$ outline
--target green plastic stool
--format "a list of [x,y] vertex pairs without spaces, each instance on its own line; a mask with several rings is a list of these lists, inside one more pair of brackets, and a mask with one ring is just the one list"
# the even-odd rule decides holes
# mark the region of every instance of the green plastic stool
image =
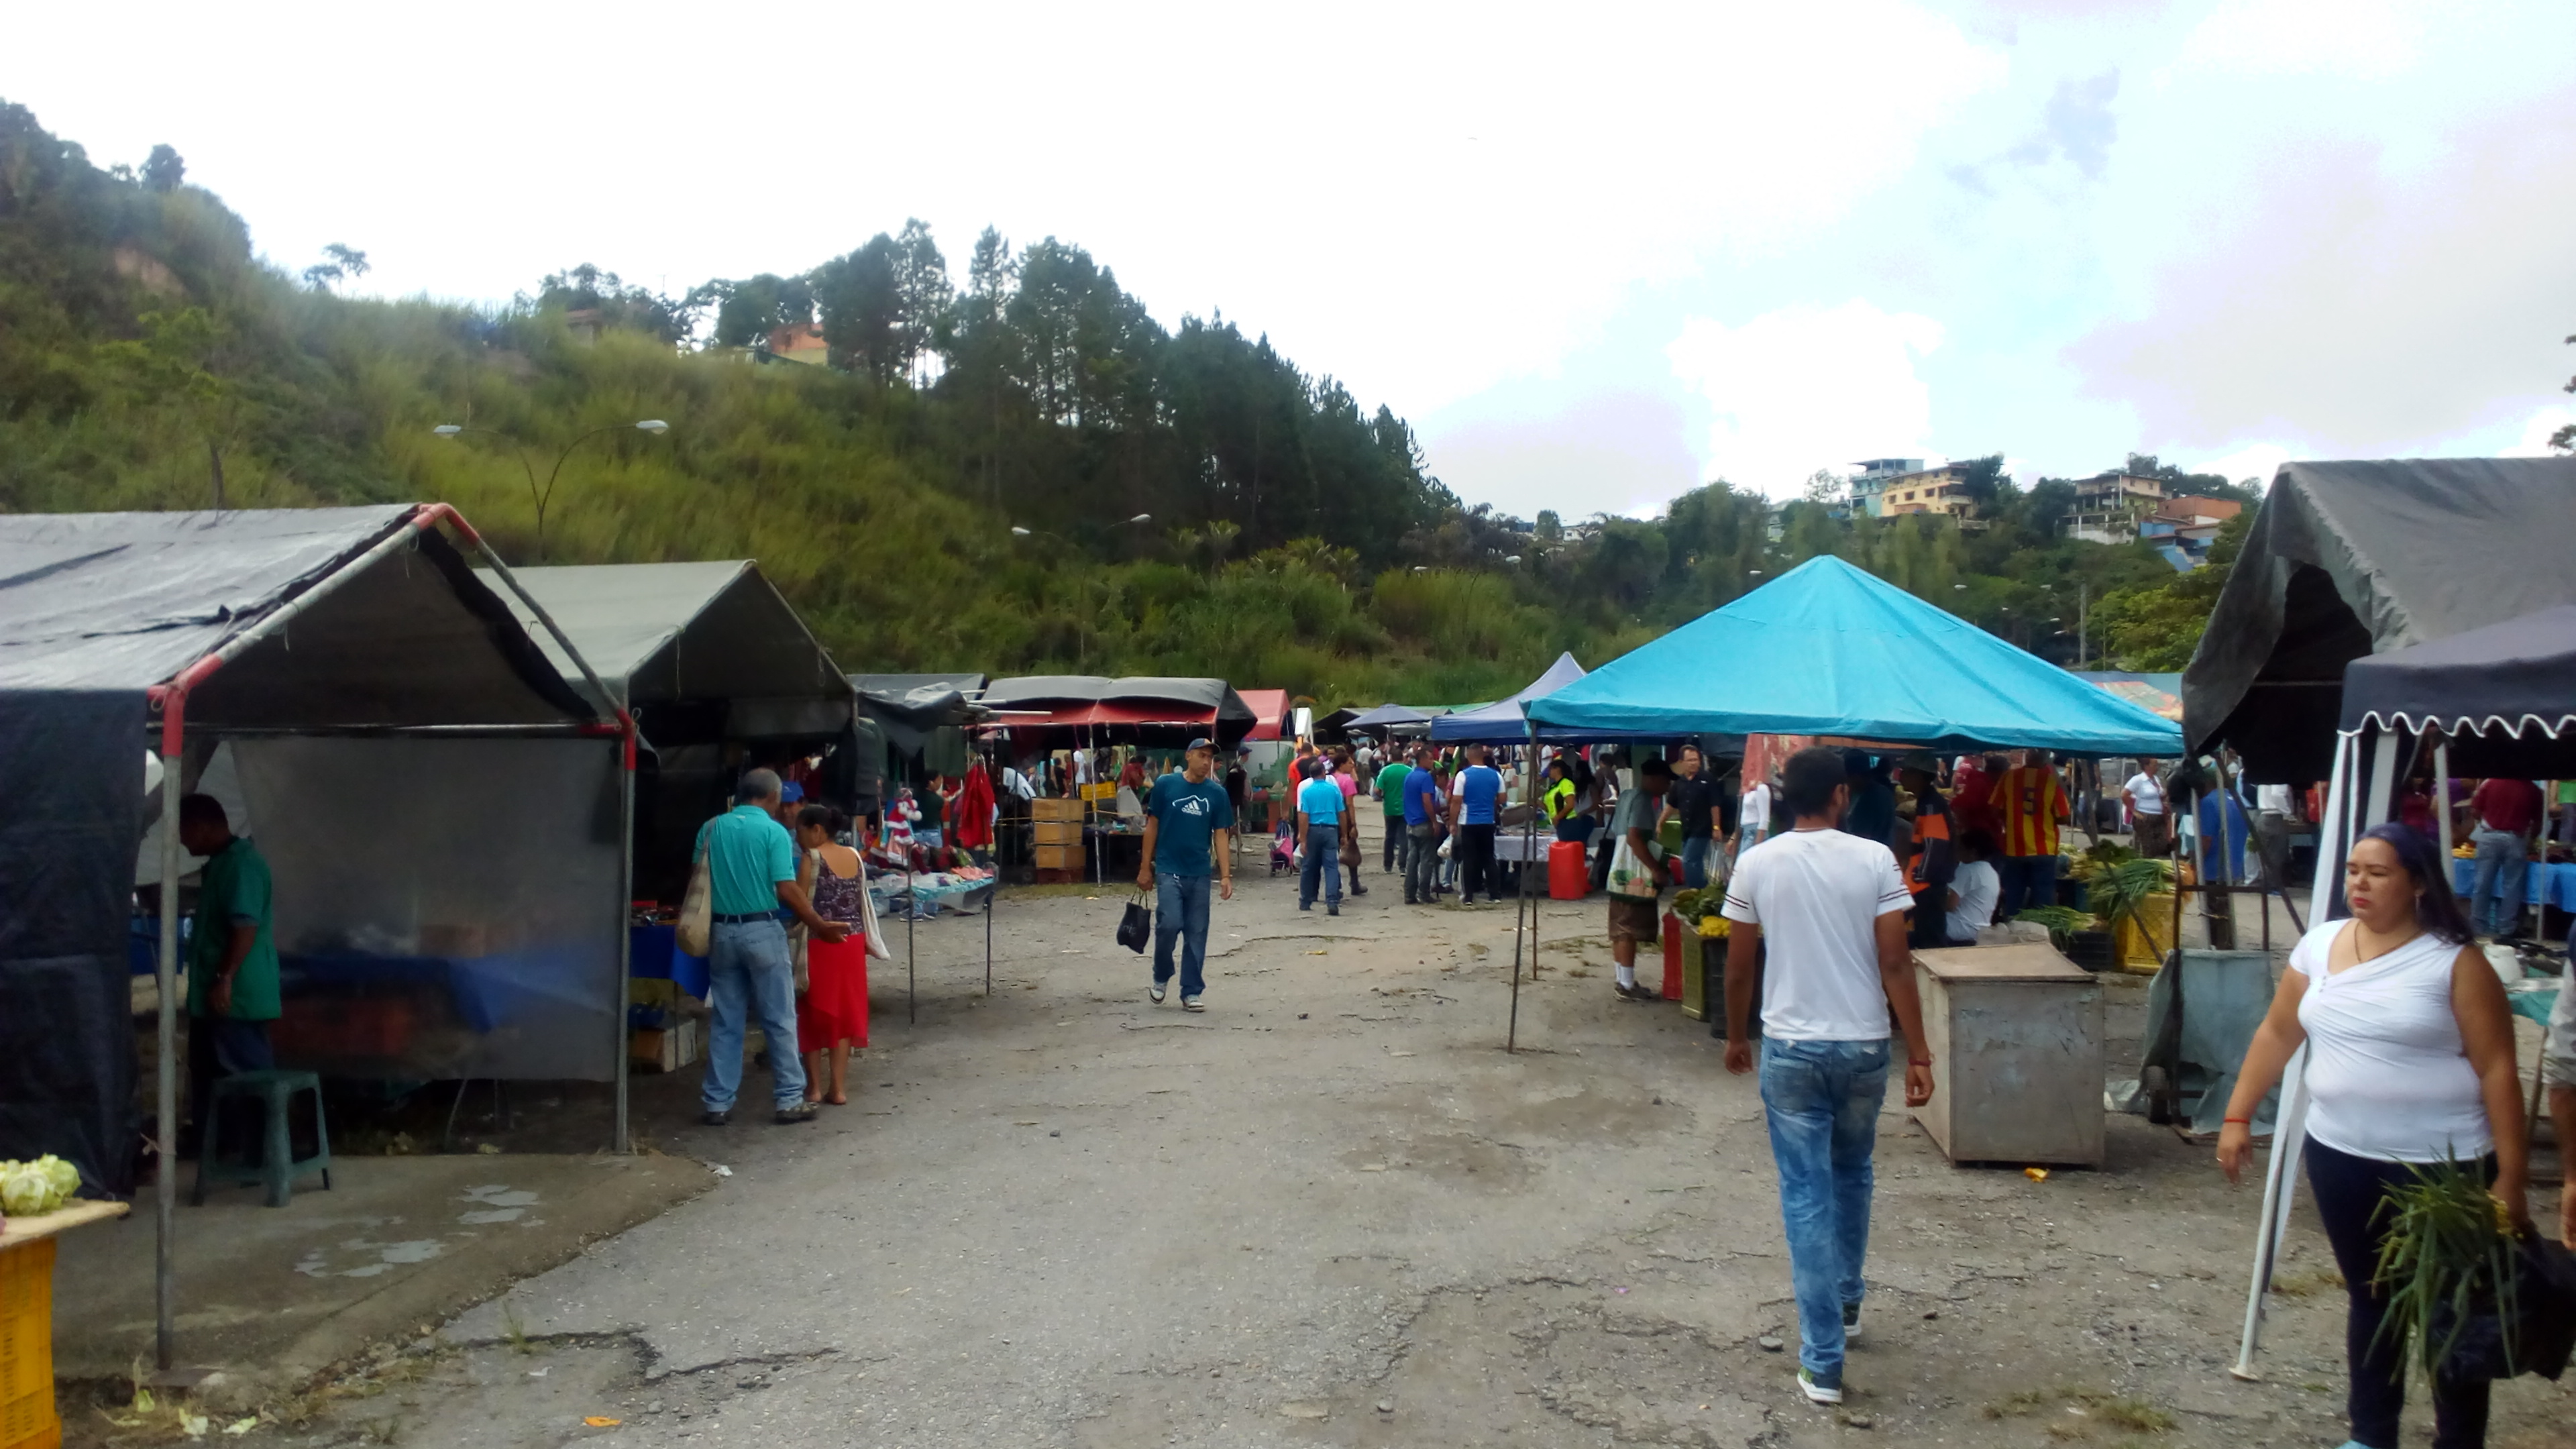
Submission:
[[[285,1207],[291,1199],[293,1181],[300,1175],[319,1170],[325,1191],[330,1189],[330,1151],[318,1075],[309,1071],[280,1069],[239,1073],[216,1079],[204,1113],[204,1131],[190,1204],[204,1205],[210,1164],[219,1182],[265,1185],[267,1207]],[[257,1096],[264,1106],[264,1147],[259,1163],[220,1161],[218,1138],[226,1099],[245,1096]],[[308,1091],[313,1095],[317,1148],[313,1157],[293,1159],[288,1112],[295,1094]]]

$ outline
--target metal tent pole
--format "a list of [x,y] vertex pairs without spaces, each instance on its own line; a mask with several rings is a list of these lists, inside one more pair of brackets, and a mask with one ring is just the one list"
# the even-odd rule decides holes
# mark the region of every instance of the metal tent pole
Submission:
[[[2294,1197],[2307,1105],[2304,1071],[2308,1054],[2304,1043],[2285,1065],[2284,1084],[2276,1118],[2271,1159],[2267,1166],[2265,1198],[2257,1239],[2237,1362],[2229,1371],[2236,1378],[2250,1381],[2260,1377],[2252,1365],[2259,1342],[2264,1303]],[[2325,814],[2319,825],[2319,853],[2309,920],[2322,920],[2331,906],[2350,832],[2345,816],[2355,744],[2354,738],[2339,733],[2329,779]]]
[[618,976],[617,1003],[612,1033],[613,1045],[614,1116],[612,1152],[622,1155],[631,1152],[629,1108],[629,1066],[628,1024],[632,1003],[632,938],[634,785],[636,765],[636,733],[630,718],[619,736],[621,861],[618,910],[615,919]]
[[[173,1368],[175,1349],[175,1215],[177,1184],[176,990],[178,938],[179,809],[182,796],[185,692],[172,692],[163,701],[160,911],[157,970],[155,1200],[156,1268],[155,1274],[156,1366],[165,1371]],[[209,1044],[191,1041],[191,1050],[212,1050]]]
[[2437,841],[2440,857],[2447,861],[2453,846],[2453,830],[2449,799],[2450,791],[2450,773],[2448,757],[2448,739],[2445,733],[2434,749],[2435,772],[2433,812],[2437,825]]
[[907,1025],[917,1024],[917,981],[916,958],[917,889],[908,847],[905,858],[907,929]]

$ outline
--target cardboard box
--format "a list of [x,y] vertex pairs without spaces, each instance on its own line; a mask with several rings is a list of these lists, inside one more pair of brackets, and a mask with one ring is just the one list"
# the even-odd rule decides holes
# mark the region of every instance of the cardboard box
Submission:
[[1084,848],[1080,845],[1057,845],[1041,844],[1035,847],[1034,865],[1040,869],[1080,871],[1086,863]]
[[701,1023],[693,1018],[681,1017],[669,1028],[640,1028],[630,1032],[630,1062],[636,1069],[655,1072],[673,1072],[695,1064],[702,1057],[703,1043]]
[[1082,842],[1082,824],[1077,821],[1038,820],[1033,825],[1036,844],[1040,846],[1079,846]]
[[1081,801],[1069,798],[1043,797],[1030,801],[1032,818],[1038,821],[1070,821],[1078,824],[1084,816],[1084,807]]

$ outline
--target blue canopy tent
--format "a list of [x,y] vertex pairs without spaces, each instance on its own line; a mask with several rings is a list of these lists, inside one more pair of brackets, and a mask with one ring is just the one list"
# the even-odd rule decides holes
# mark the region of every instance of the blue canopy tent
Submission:
[[[1585,672],[1570,652],[1562,654],[1537,680],[1514,695],[1494,703],[1445,715],[1431,721],[1430,739],[1436,743],[1526,744],[1530,739],[1524,708],[1529,702],[1551,694],[1585,678]],[[1602,737],[1589,732],[1563,738],[1587,741]],[[1542,731],[1540,742],[1559,742],[1560,736]]]
[[2180,728],[1840,560],[1825,555],[1527,705],[1527,719],[1541,731],[1579,731],[1591,736],[1797,734],[1884,740],[1946,751],[1994,747],[2042,747],[2082,756],[2176,756],[2182,752]]

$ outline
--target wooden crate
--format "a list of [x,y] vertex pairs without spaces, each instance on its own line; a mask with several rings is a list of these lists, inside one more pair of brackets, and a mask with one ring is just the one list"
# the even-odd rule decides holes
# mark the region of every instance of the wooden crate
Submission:
[[1081,844],[1063,845],[1041,844],[1035,847],[1034,865],[1041,870],[1055,869],[1079,872],[1085,866],[1085,852]]
[[1041,820],[1033,823],[1035,844],[1041,847],[1054,846],[1079,846],[1082,842],[1082,824],[1078,821]]
[[1030,801],[1032,818],[1037,821],[1068,821],[1079,823],[1085,814],[1083,802],[1071,798],[1043,797]]
[[1041,867],[1035,870],[1035,884],[1083,884],[1084,878],[1082,870],[1078,868],[1073,869]]
[[[2104,1005],[2099,981],[2044,943],[1918,951],[1913,957],[1934,1066],[1935,1096],[1912,1113],[1953,1162],[2101,1165],[2104,1159]],[[1891,1091],[1902,1081],[1901,1068],[1891,1065]]]

